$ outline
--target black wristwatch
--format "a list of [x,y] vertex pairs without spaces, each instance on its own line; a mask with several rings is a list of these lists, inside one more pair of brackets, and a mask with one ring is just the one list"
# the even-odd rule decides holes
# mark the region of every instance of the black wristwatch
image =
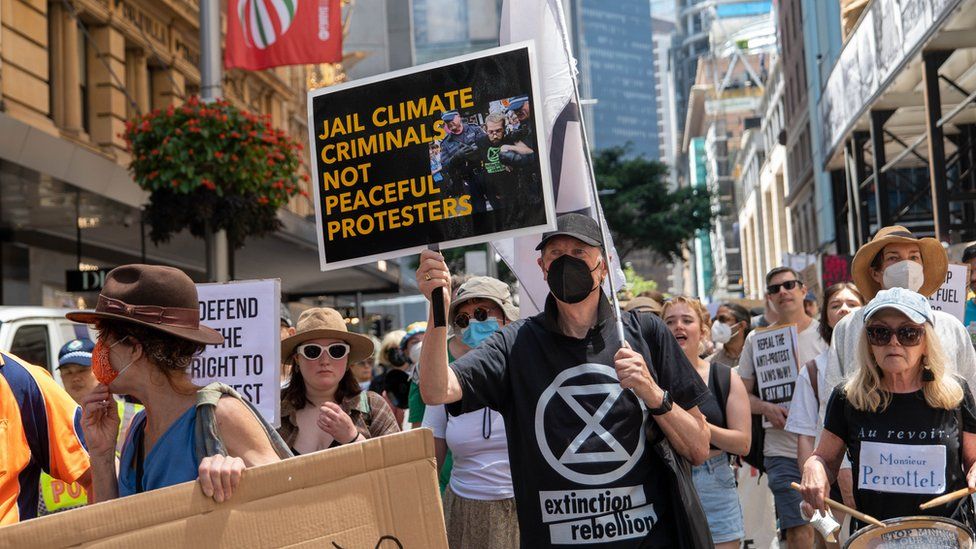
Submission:
[[660,407],[649,410],[652,415],[663,415],[671,411],[673,403],[670,393],[666,389],[663,393],[662,400]]

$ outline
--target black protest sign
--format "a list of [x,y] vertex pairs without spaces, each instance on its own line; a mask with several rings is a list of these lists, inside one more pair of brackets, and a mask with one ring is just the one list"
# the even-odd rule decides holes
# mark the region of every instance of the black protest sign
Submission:
[[223,284],[197,284],[201,323],[222,333],[225,342],[219,345],[209,345],[191,361],[190,372],[195,383],[202,385],[216,381],[227,384],[239,392],[244,399],[254,404],[265,419],[273,425],[279,426],[280,396],[280,280],[274,279],[231,282]]
[[309,92],[309,127],[321,269],[325,270],[411,254],[431,244],[458,246],[541,232],[554,227],[554,210],[537,83],[534,74],[534,46],[530,42],[499,48]]

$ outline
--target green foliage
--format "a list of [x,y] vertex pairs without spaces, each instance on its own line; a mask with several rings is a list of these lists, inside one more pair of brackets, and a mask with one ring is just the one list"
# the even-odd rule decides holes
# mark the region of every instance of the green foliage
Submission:
[[645,279],[634,270],[628,262],[623,269],[628,290],[631,294],[635,296],[647,291],[652,291],[657,290],[658,285],[657,281]]
[[204,103],[192,96],[185,105],[178,107],[172,105],[164,111],[158,109],[126,124],[124,136],[130,147],[132,158],[129,168],[136,183],[151,194],[146,213],[154,243],[164,242],[186,228],[196,237],[207,237],[207,231],[226,230],[231,245],[238,249],[247,237],[267,234],[281,228],[276,211],[293,196],[307,193],[300,189],[300,181],[308,181],[308,176],[300,173],[302,145],[281,131],[272,129],[268,117],[262,118],[237,108],[225,101]]
[[620,257],[625,258],[632,250],[649,248],[664,257],[675,258],[680,256],[682,245],[694,236],[696,230],[708,230],[711,225],[710,199],[706,189],[686,187],[670,191],[667,182],[668,169],[665,164],[640,157],[628,158],[628,147],[615,147],[597,151],[593,157],[595,173],[599,189],[604,192],[601,197],[601,203]]

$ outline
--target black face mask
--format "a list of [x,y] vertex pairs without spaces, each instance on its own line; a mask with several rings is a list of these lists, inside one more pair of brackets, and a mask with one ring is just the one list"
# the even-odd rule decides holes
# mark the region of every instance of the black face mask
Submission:
[[556,299],[565,303],[574,304],[582,301],[600,286],[598,284],[594,286],[591,273],[599,267],[599,263],[591,270],[584,260],[567,255],[562,255],[551,262],[548,271],[547,282],[551,292]]
[[387,358],[391,365],[398,368],[403,366],[408,362],[408,358],[399,347],[392,347],[387,350]]

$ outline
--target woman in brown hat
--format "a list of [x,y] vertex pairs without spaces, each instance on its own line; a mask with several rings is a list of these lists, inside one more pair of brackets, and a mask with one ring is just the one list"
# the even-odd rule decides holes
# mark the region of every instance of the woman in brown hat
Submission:
[[296,455],[309,453],[400,431],[392,412],[385,399],[373,392],[362,391],[348,365],[370,357],[374,352],[374,343],[366,336],[348,332],[345,321],[338,312],[330,308],[313,308],[302,313],[296,327],[296,334],[282,341],[282,357],[293,365],[289,384],[282,394],[280,435]]
[[[198,389],[187,371],[193,357],[207,345],[223,343],[220,333],[199,324],[198,297],[194,282],[179,269],[146,265],[126,265],[109,272],[94,311],[76,311],[66,315],[69,320],[95,325],[99,333],[92,357],[92,371],[100,384],[83,401],[82,425],[92,465],[93,489],[90,499],[97,502],[198,479],[205,494],[223,502],[233,494],[244,468],[279,461],[283,446],[255,412],[237,397],[217,399],[213,416],[219,451],[209,452],[213,439],[196,434],[197,424],[208,412],[198,417]],[[112,393],[131,395],[146,407],[132,421],[122,449],[117,477],[115,445],[120,421]]]

